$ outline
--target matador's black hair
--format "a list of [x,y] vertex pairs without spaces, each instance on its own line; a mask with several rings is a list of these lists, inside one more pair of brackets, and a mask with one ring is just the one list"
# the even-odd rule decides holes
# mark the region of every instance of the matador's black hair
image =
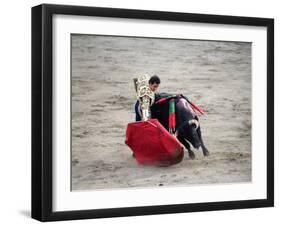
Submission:
[[149,80],[149,84],[155,84],[153,83],[160,84],[161,83],[160,79],[157,75],[153,75]]

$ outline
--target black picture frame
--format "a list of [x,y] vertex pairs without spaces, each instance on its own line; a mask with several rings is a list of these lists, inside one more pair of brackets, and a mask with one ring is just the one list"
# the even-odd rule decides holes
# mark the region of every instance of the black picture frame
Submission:
[[[219,210],[240,209],[247,208],[270,207],[274,206],[274,20],[267,18],[261,18],[230,16],[197,14],[126,9],[74,6],[43,4],[32,8],[32,218],[42,221],[48,221],[82,219],[114,217],[157,214]],[[167,205],[100,209],[64,211],[55,213],[52,209],[52,186],[53,182],[52,177],[52,108],[53,104],[52,83],[52,17],[55,14],[90,16],[120,18],[172,21],[236,25],[259,26],[267,28],[267,173],[267,199],[233,201],[186,204],[173,204]]]

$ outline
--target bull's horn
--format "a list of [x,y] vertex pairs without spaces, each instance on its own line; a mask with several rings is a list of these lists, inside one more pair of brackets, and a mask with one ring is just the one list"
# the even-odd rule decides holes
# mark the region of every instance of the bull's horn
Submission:
[[195,124],[193,125],[195,125],[195,129],[197,129],[199,127],[199,123],[196,119],[192,119],[190,120],[189,121],[189,125]]

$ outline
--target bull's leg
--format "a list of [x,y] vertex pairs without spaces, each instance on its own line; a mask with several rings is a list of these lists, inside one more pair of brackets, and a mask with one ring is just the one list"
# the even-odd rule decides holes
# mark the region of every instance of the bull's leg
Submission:
[[205,146],[203,141],[201,132],[201,128],[199,127],[197,130],[199,139],[200,139],[202,149],[204,157],[205,156],[209,156],[210,154],[208,150]]
[[195,159],[195,155],[193,151],[191,149],[190,145],[182,136],[178,135],[177,138],[186,148],[188,151],[189,156],[191,159]]

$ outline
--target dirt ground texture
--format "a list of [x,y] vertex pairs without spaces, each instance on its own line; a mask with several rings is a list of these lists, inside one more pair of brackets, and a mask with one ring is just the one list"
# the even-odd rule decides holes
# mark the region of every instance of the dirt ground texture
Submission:
[[[103,36],[73,34],[72,39],[72,160],[71,166],[72,174],[72,190],[81,190],[127,188],[165,186],[180,186],[225,183],[251,182],[251,43],[235,42],[209,41]],[[136,100],[133,79],[144,73],[151,75],[157,74],[162,80],[158,92],[182,93],[205,110],[208,114],[200,117],[202,135],[206,146],[210,152],[210,156],[204,158],[201,149],[195,151],[196,159],[192,160],[188,157],[187,150],[181,163],[168,167],[143,166],[138,164],[132,156],[130,148],[124,143],[127,124],[135,120],[134,105]]]

